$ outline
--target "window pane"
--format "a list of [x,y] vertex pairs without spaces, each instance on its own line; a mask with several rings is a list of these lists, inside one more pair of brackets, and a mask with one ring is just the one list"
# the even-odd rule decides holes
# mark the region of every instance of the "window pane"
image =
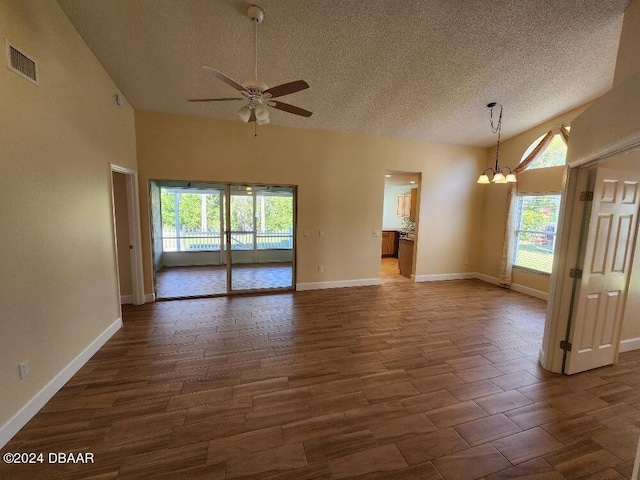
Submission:
[[560,195],[537,195],[535,196],[520,196],[518,201],[517,226],[515,237],[515,252],[514,265],[546,273],[551,273],[560,201]]
[[276,195],[262,194],[258,194],[256,200],[257,240],[257,249],[293,249],[293,197],[291,193],[282,192]]
[[[560,134],[556,134],[551,141],[535,161],[533,161],[527,168],[527,170],[532,169],[543,168],[564,165],[566,162],[567,146]],[[534,142],[533,142],[522,157],[521,161],[528,156],[533,149],[537,146],[544,136],[542,136]]]
[[163,252],[182,251],[204,251],[219,250],[221,245],[220,226],[220,191],[216,190],[197,192],[161,187],[161,207],[163,248]]
[[253,250],[254,246],[254,221],[255,223],[253,204],[253,195],[245,193],[237,193],[233,192],[231,198],[231,207],[230,211],[231,221],[231,250]]

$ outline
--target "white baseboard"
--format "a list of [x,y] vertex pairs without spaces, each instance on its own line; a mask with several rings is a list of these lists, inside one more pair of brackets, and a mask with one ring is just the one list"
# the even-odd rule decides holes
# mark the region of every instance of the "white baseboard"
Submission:
[[499,285],[499,282],[497,278],[491,276],[476,272],[475,274],[474,272],[474,278],[478,279],[485,282],[495,285]]
[[121,295],[120,297],[120,301],[121,305],[128,304],[133,304],[133,295]]
[[640,349],[640,337],[636,337],[636,338],[627,339],[620,342],[619,351],[621,353]]
[[296,284],[296,290],[299,291],[310,290],[325,289],[349,287],[381,285],[381,278],[371,278],[369,279],[361,279],[349,280],[335,281],[321,282],[299,283]]
[[74,359],[64,368],[22,408],[0,428],[0,448],[7,444],[12,437],[51,399],[80,368],[113,336],[122,326],[122,319],[120,317],[114,322],[94,340]]
[[[534,289],[518,284],[511,284],[510,289],[527,295],[547,301],[548,299],[548,293]],[[496,285],[500,285],[498,279],[494,277],[480,273],[475,273],[474,278]]]
[[423,282],[442,281],[453,280],[470,279],[477,278],[477,274],[470,272],[465,273],[440,274],[422,275],[412,275],[412,279],[416,282]]
[[152,303],[156,301],[155,293],[150,293],[152,294],[145,294],[144,301],[145,299],[145,303]]
[[547,301],[548,299],[548,293],[527,287],[522,285],[516,284],[512,284],[510,289],[536,298],[538,298]]

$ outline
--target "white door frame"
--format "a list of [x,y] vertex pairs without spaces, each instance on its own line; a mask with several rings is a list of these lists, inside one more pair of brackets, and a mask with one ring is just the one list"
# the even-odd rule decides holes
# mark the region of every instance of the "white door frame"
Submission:
[[543,368],[558,373],[562,372],[564,360],[564,351],[560,347],[560,342],[566,339],[573,305],[572,298],[576,280],[568,276],[571,268],[579,268],[575,265],[579,255],[581,236],[581,227],[584,203],[580,201],[580,192],[586,189],[588,181],[588,168],[629,152],[640,149],[640,133],[634,133],[598,151],[569,162],[565,179],[558,225],[557,243],[554,257],[553,272],[551,279],[543,340],[539,360]]
[[[143,274],[142,253],[141,228],[139,201],[138,178],[137,171],[116,165],[110,164],[111,175],[115,173],[125,174],[127,201],[128,219],[130,250],[130,255],[132,282],[132,300],[134,305],[140,305],[145,303]],[[114,218],[114,231],[115,229],[115,216]],[[113,194],[113,184],[112,186],[112,196]]]

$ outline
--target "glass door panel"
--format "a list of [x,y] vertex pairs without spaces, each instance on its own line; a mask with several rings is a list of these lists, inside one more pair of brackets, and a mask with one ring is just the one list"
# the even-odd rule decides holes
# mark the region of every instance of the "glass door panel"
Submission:
[[228,279],[230,292],[279,289],[292,289],[294,284],[294,227],[295,191],[294,187],[263,186],[257,185],[231,185],[228,190],[229,210],[227,217]]
[[158,299],[181,298],[226,294],[228,290],[225,258],[224,223],[224,203],[226,185],[205,182],[152,181],[152,212],[154,263],[156,295]]

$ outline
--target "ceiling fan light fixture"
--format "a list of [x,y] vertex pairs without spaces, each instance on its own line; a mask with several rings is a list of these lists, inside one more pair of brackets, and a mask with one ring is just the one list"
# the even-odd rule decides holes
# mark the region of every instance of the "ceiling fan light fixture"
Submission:
[[248,122],[251,116],[251,109],[247,106],[246,105],[239,109],[238,114],[238,115],[243,122]]
[[268,122],[269,116],[268,111],[266,107],[262,104],[257,104],[254,109],[255,115],[257,120],[263,120],[261,121],[267,120]]
[[246,104],[237,112],[239,117],[243,122],[264,125],[269,123],[269,114],[268,107],[304,117],[310,117],[312,112],[281,101],[271,100],[309,88],[308,83],[303,80],[298,80],[271,87],[258,79],[258,24],[263,22],[265,14],[263,9],[255,4],[247,7],[247,15],[254,24],[254,79],[239,83],[216,69],[208,66],[202,67],[215,78],[225,83],[240,93],[241,97],[225,98],[204,98],[190,99],[189,102],[212,102],[244,100]]

